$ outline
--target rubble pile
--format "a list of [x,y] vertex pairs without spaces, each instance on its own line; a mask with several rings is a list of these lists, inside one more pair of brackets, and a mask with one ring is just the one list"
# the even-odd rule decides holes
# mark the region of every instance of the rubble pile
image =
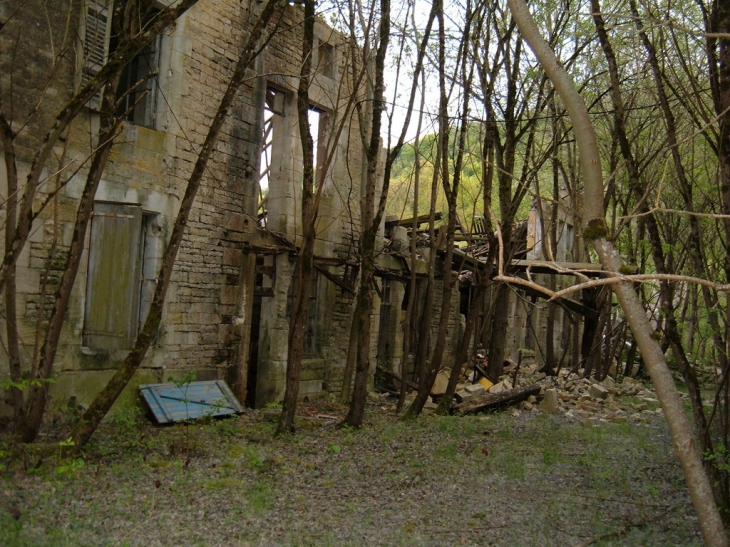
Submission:
[[[499,382],[493,385],[485,378],[479,378],[478,374],[468,370],[470,378],[464,377],[462,383],[458,384],[453,408],[469,407],[469,411],[479,410],[482,401],[487,405],[489,401],[495,400],[494,394],[501,394],[501,398],[509,407],[513,415],[518,415],[522,412],[543,412],[562,415],[570,419],[607,422],[644,421],[649,414],[661,414],[660,404],[653,389],[635,378],[625,377],[617,381],[611,375],[600,381],[590,378],[582,378],[583,370],[573,373],[568,370],[560,370],[557,376],[550,376],[538,371],[538,366],[531,362],[525,362],[519,366],[513,362],[504,368],[504,373]],[[432,397],[436,402],[446,391],[450,370],[442,370],[439,375],[432,391]],[[539,394],[532,394],[525,398],[520,396],[533,386],[539,386]],[[510,401],[510,394],[514,394],[514,401]]]

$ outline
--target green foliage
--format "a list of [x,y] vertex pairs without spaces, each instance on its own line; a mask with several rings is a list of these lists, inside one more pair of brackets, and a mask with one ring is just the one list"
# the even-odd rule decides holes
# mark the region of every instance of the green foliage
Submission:
[[267,510],[272,505],[275,500],[270,487],[265,481],[257,481],[249,485],[244,494],[250,508],[256,512],[262,512]]
[[0,473],[6,470],[10,456],[11,455],[6,442],[0,440]]
[[55,474],[60,477],[70,477],[74,476],[84,468],[85,464],[84,460],[80,458],[72,458],[70,459],[60,460],[58,464],[55,469]]
[[168,377],[168,381],[172,383],[177,387],[181,389],[187,388],[190,384],[196,380],[197,375],[196,371],[188,371],[182,376],[178,378],[171,376]]
[[730,454],[727,449],[723,444],[719,444],[714,447],[714,451],[707,450],[703,454],[703,459],[706,461],[712,462],[713,467],[724,473],[730,473]]
[[24,378],[19,382],[14,382],[11,378],[7,378],[3,384],[3,389],[7,391],[12,388],[15,388],[19,390],[24,391],[30,387],[41,387],[46,384],[51,384],[55,383],[55,379],[51,378],[46,379],[44,378]]
[[619,267],[619,272],[624,275],[632,275],[636,273],[636,269],[634,266],[626,265],[628,264],[624,264]]
[[583,233],[583,235],[586,241],[591,241],[599,239],[607,239],[609,236],[608,228],[604,219],[591,219],[588,223]]
[[215,425],[218,432],[222,437],[228,437],[232,438],[237,436],[241,433],[237,422],[235,418],[231,417],[225,417],[221,419],[216,421]]
[[244,448],[242,456],[244,461],[244,467],[260,472],[264,470],[267,462],[266,453],[260,447],[253,445],[249,445]]

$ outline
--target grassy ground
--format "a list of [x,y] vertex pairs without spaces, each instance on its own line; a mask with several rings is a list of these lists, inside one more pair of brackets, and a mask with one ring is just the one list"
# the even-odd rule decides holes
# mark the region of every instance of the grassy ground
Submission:
[[424,417],[412,423],[402,423],[376,405],[369,408],[369,423],[361,430],[337,429],[328,416],[341,416],[345,409],[333,404],[302,408],[297,436],[273,438],[275,410],[262,410],[224,421],[160,428],[126,412],[100,430],[80,460],[7,462],[0,481],[0,546],[293,546],[450,545],[541,546],[620,545],[682,546],[701,545],[697,523],[662,418],[654,412],[624,423],[579,421],[532,412],[465,417]]

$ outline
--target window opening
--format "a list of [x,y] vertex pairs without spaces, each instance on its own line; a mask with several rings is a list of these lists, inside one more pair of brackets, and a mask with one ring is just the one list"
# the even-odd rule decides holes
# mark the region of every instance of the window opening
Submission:
[[565,261],[571,261],[575,258],[573,257],[574,239],[574,228],[572,224],[565,223],[563,232],[564,236],[565,244],[564,242],[565,250]]
[[274,290],[276,275],[275,273],[276,269],[275,255],[257,255],[256,260],[255,285],[254,294],[258,296],[274,296]]
[[267,198],[270,181],[272,164],[272,154],[274,150],[274,138],[280,138],[278,133],[275,135],[274,123],[276,116],[283,117],[285,113],[284,109],[285,97],[284,93],[274,88],[267,88],[264,105],[263,118],[262,141],[260,158],[259,183],[258,227],[262,228],[266,228],[267,222]]
[[333,45],[325,42],[321,42],[318,47],[318,63],[317,68],[320,73],[324,76],[331,79],[335,79],[335,49]]
[[159,214],[149,213],[143,213],[142,220],[141,248],[140,305],[138,319],[138,331],[142,328],[149,312],[156,288],[159,262],[162,257],[162,244],[161,240],[162,228]]
[[382,278],[382,296],[380,306],[380,318],[378,342],[378,352],[377,359],[379,363],[388,363],[393,356],[392,350],[395,332],[391,328],[392,303],[391,300],[391,280],[387,278]]
[[309,112],[309,118],[310,130],[313,140],[314,156],[314,165],[315,171],[314,176],[315,184],[321,184],[324,179],[324,164],[326,160],[329,125],[329,114],[325,111],[319,109],[315,107],[310,107]]
[[[134,124],[153,128],[155,124],[155,115],[159,65],[159,53],[163,36],[157,36],[146,46],[123,68],[117,90],[117,97],[119,104],[117,114]],[[144,27],[148,25],[161,13],[159,9],[151,9],[142,18]],[[109,52],[115,51],[118,45],[118,36],[112,33],[109,45]]]
[[[157,36],[127,65],[123,68],[116,96],[120,101],[117,113],[124,116],[128,122],[153,128],[155,122],[157,75],[159,68],[159,53],[163,37]],[[117,49],[119,38],[113,31],[112,15],[109,0],[86,0],[84,13],[83,60],[81,68],[81,85],[86,84],[99,70],[107,60],[110,53]],[[159,9],[152,8],[142,16],[143,26],[149,24],[160,13]],[[88,102],[89,108],[98,109],[101,101],[101,91]]]
[[[259,187],[258,224],[259,228],[267,228],[267,199],[272,173],[277,168],[275,164],[283,146],[284,136],[280,134],[280,119],[285,116],[285,93],[273,87],[268,87],[263,109],[263,121],[260,160],[259,175]],[[327,143],[329,127],[329,113],[316,107],[309,107],[309,117],[310,129],[313,139],[315,156],[314,160],[315,174],[314,180],[318,184],[324,180],[324,164],[326,159]]]

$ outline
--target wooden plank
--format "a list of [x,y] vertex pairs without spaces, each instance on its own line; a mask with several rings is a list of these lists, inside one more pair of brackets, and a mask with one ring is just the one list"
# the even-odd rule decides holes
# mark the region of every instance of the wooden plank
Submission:
[[526,388],[509,390],[494,394],[487,393],[467,402],[452,406],[452,414],[464,415],[486,410],[500,406],[520,402],[527,399],[531,395],[537,395],[540,391],[541,385],[534,384]]
[[[409,228],[413,225],[413,217],[406,219],[399,219],[385,222],[386,228],[391,228],[395,226],[405,226]],[[417,217],[417,222],[419,225],[430,221],[430,214],[424,214]],[[443,216],[443,212],[436,212],[434,220],[439,221]]]

